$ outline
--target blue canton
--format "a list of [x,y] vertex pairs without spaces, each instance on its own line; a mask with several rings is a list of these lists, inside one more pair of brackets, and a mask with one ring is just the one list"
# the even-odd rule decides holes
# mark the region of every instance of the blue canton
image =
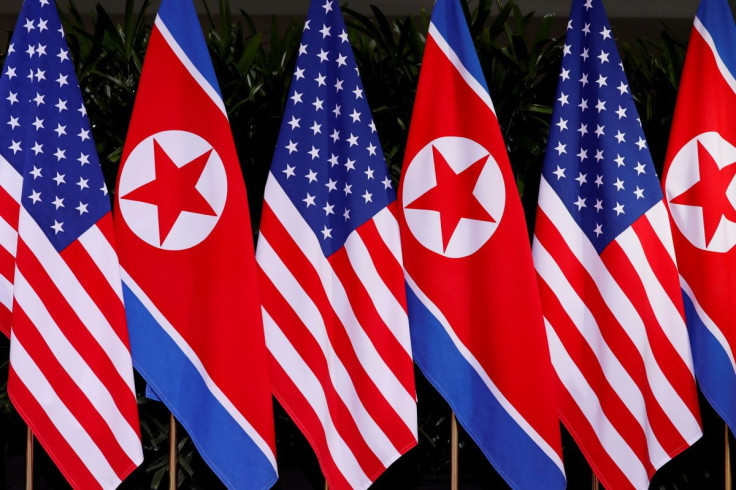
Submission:
[[23,177],[22,199],[21,204],[35,220],[57,250],[61,251],[88,229],[110,210],[110,204],[81,94],[55,5],[52,0],[25,0],[11,42],[0,80],[0,156],[9,162]]
[[573,217],[599,253],[643,214],[662,199],[662,194],[634,102],[601,0],[574,0],[568,25],[561,70],[543,172],[544,177],[557,193]]
[[373,121],[360,79],[339,6],[334,0],[311,2],[277,145],[271,168],[272,173],[319,239],[324,253],[327,257],[341,248],[350,233],[396,199]]

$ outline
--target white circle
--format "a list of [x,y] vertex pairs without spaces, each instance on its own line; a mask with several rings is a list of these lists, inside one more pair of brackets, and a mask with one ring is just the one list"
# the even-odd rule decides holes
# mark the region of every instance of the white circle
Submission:
[[[670,201],[688,190],[700,180],[698,153],[698,141],[711,154],[720,169],[736,162],[736,148],[716,132],[707,132],[699,135],[683,146],[673,159],[667,174],[665,185],[665,193],[673,220],[677,227],[692,245],[703,250],[722,253],[728,252],[736,243],[736,223],[729,221],[723,216],[710,242],[706,244],[705,227],[702,207],[698,206],[679,204],[674,204]],[[736,185],[733,179],[725,192],[732,205],[736,202]]]
[[[503,176],[497,162],[486,148],[473,140],[462,137],[442,137],[432,141],[419,151],[408,166],[403,182],[402,194],[403,212],[408,226],[414,237],[427,249],[449,258],[461,258],[475,253],[489,240],[497,228],[502,218],[505,206],[505,188]],[[461,218],[445,249],[443,244],[440,211],[407,208],[412,202],[437,185],[433,152],[433,147],[439,151],[457,175],[484,157],[487,159],[472,192],[472,196],[458,196],[458,199],[476,199],[496,222],[492,222]]]
[[[201,137],[191,132],[176,130],[169,130],[157,133],[141,141],[131,152],[122,168],[117,195],[121,213],[131,230],[141,239],[152,246],[166,250],[181,250],[190,248],[202,242],[212,231],[217,223],[224,208],[227,197],[227,177],[222,160],[211,144]],[[120,198],[155,179],[154,139],[171,159],[180,168],[212,149],[210,156],[195,187],[212,208],[216,216],[182,211],[162,244],[159,236],[158,205]]]

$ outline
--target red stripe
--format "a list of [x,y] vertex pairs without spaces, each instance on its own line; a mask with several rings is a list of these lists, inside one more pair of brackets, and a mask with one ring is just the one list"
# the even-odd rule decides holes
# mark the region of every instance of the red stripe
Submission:
[[54,425],[43,408],[19,379],[13,369],[11,364],[9,371],[8,386],[8,394],[14,406],[59,469],[73,487],[86,489],[101,488],[99,484]]
[[138,433],[138,423],[137,408],[135,398],[127,384],[115,367],[112,361],[88,330],[60,292],[47,273],[42,265],[24,243],[20,239],[18,253],[18,268],[53,315],[55,321],[59,328],[76,350],[81,354],[103,384],[107,387],[115,402],[130,425]]
[[15,304],[13,333],[25,348],[29,355],[51,385],[62,402],[96,444],[112,468],[121,479],[124,477],[124,471],[134,465],[132,460],[128,457],[118,443],[113,432],[103,417],[71,377],[79,377],[80,373],[68,373],[57,359],[41,334],[20,306]]
[[15,262],[15,256],[11,254],[8,250],[0,246],[0,275],[7,279],[9,283],[13,284],[14,280]]
[[12,320],[12,312],[4,305],[0,303],[0,333],[3,333],[6,337],[10,337],[11,324]]
[[20,207],[19,203],[0,185],[0,218],[4,219],[13,229],[17,230],[19,217]]
[[[267,277],[262,273],[261,278],[261,294],[264,308],[283,332],[297,352],[317,378],[324,392],[328,410],[336,428],[343,439],[351,449],[363,470],[367,474],[379,473],[386,469],[366,443],[361,434],[349,410],[331,382],[327,361],[318,343],[287,302]],[[321,426],[317,429],[322,430]]]
[[653,473],[654,469],[649,460],[646,436],[641,425],[610,384],[593,350],[567,314],[559,300],[547,283],[540,276],[538,282],[545,316],[553,327],[573,362],[580,370],[587,382],[594,390],[605,415],[631,448],[647,471]]
[[273,391],[275,396],[308,440],[319,461],[321,469],[326,479],[330,489],[335,490],[350,489],[348,482],[339,470],[330,451],[319,419],[298,388],[275,360],[271,356],[271,377],[273,384]]
[[601,295],[597,284],[570,250],[557,229],[540,208],[537,214],[536,235],[540,242],[560,266],[564,274],[579,297],[584,301],[593,315],[604,340],[638,387],[644,398],[649,422],[653,432],[662,445],[666,447],[675,439],[681,437],[667,417],[653,393],[647,379],[645,364],[639,352],[626,332],[618,322]]

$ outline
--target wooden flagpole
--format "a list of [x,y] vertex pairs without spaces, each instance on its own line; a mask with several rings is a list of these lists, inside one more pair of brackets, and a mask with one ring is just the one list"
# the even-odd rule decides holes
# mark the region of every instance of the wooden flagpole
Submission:
[[459,490],[459,442],[457,420],[453,410],[451,417],[451,490]]
[[177,484],[177,445],[176,424],[176,420],[173,414],[170,414],[170,432],[169,465],[169,490],[176,490]]
[[592,490],[599,490],[600,488],[599,480],[598,479],[594,472],[592,475]]
[[26,484],[25,486],[26,490],[33,490],[33,453],[34,437],[30,427],[27,427],[26,454]]
[[732,490],[731,460],[730,455],[729,429],[728,425],[724,423],[725,431],[725,439],[724,443],[725,455],[725,462],[724,488],[727,490]]

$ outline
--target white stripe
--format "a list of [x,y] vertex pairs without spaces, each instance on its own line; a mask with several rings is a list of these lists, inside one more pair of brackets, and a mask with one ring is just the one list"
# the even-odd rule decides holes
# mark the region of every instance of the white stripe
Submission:
[[495,109],[490,96],[485,88],[466,68],[458,56],[433,23],[430,24],[428,33],[435,41],[440,49],[445,55],[468,85],[488,107],[495,115]]
[[[615,240],[620,246],[631,262],[634,269],[640,279],[645,290],[646,298],[651,306],[660,328],[679,355],[682,360],[687,366],[691,373],[693,372],[693,364],[686,324],[685,320],[678,306],[673,303],[670,297],[652,268],[647,258],[642,243],[631,226],[620,234]],[[678,277],[674,262],[671,270],[673,278]],[[677,294],[681,293],[678,286]],[[670,278],[665,276],[665,280]]]
[[[317,237],[290,200],[274,176],[270,174],[264,194],[266,202],[291,237],[298,237],[300,248],[317,273],[334,312],[344,326],[353,348],[360,362],[374,381],[384,394],[390,394],[385,398],[414,435],[417,429],[416,406],[413,397],[403,386],[382,358],[356,317],[342,283],[323,254]],[[258,250],[255,256],[260,263]]]
[[121,268],[121,276],[125,284],[142,304],[161,328],[172,340],[187,358],[192,365],[199,373],[210,392],[243,430],[253,441],[268,459],[275,471],[277,467],[274,453],[266,442],[210,377],[203,364],[194,351],[132,278],[125,269]]
[[622,328],[634,344],[644,362],[647,379],[653,393],[662,407],[675,424],[685,431],[680,434],[687,440],[700,431],[699,423],[662,371],[652,351],[647,337],[646,326],[633,305],[605,265],[590,241],[574,220],[552,187],[542,178],[540,185],[539,206],[559,230],[568,247],[595,282],[604,301]]
[[439,308],[426,296],[409,275],[405,271],[405,279],[412,290],[423,304],[442,326],[459,352],[476,372],[499,403],[509,415],[559,469],[564,475],[564,469],[562,461],[556,451],[535,430],[506,398],[494,383],[470,350],[462,343]]
[[[258,264],[310,332],[320,348],[321,355],[325,358],[331,383],[349,411],[366,443],[387,468],[400,455],[389,439],[362,403],[351,378],[342,361],[333,349],[320,311],[284,263],[268,241],[268,237],[261,232],[258,243]],[[392,393],[386,393],[386,388],[379,382],[375,384],[385,397],[390,398]],[[307,393],[309,385],[303,386],[295,382],[300,391],[304,392],[305,398],[311,399]],[[321,406],[313,405],[315,412],[320,412]],[[280,353],[272,352],[273,357],[280,357]],[[264,310],[264,320],[268,313]],[[366,369],[370,377],[372,373]],[[273,321],[269,315],[268,320]]]
[[113,290],[122,301],[122,285],[120,277],[120,267],[117,253],[110,243],[103,234],[99,227],[95,224],[77,239],[93,260]]
[[19,233],[21,238],[35,256],[60,292],[64,298],[75,312],[85,327],[110,359],[121,377],[128,385],[132,393],[135,393],[129,349],[121,340],[106,318],[72,271],[49,241],[34,219],[21,207],[19,222]]
[[8,310],[12,311],[13,301],[13,283],[9,281],[6,277],[0,275],[0,301]]
[[403,267],[402,247],[400,237],[400,230],[398,222],[393,214],[386,206],[372,218],[379,234],[386,245],[399,264]]
[[15,336],[11,333],[10,362],[16,375],[34,398],[40,405],[55,427],[77,455],[81,461],[103,488],[110,489],[116,488],[121,482],[117,475],[91,437],[59,398],[41,371]]
[[602,446],[627,479],[635,488],[644,489],[648,487],[649,481],[646,469],[636,455],[604,413],[594,390],[587,382],[585,378],[567,352],[555,331],[545,318],[546,330],[553,364],[560,377],[561,381],[574,401],[593,428]]
[[[142,461],[142,451],[139,437],[121,412],[105,384],[101,382],[82,354],[78,352],[65,336],[41,299],[19,269],[16,274],[15,295],[16,300],[44,340],[51,352],[61,366],[90,402],[110,429],[121,448],[132,461]],[[133,375],[131,361],[127,360],[131,379]],[[132,393],[127,393],[123,396],[135,397]]]
[[[535,267],[540,277],[550,288],[558,299],[562,307],[593,352],[599,365],[612,389],[631,413],[643,430],[646,440],[651,461],[658,461],[669,457],[653,433],[648,418],[644,397],[635,382],[612,351],[603,336],[593,314],[571,285],[558,265],[539,239],[535,236],[533,250]],[[560,379],[567,379],[570,374],[561,371],[556,367]],[[595,418],[588,417],[591,424],[595,426]]]
[[680,284],[684,292],[692,302],[695,310],[699,318],[706,328],[720,345],[730,362],[735,375],[736,375],[736,363],[732,349],[726,337],[723,332],[713,320],[712,320],[699,303],[694,293],[689,285],[684,278],[680,274]]
[[650,209],[645,215],[651,226],[667,251],[671,260],[675,265],[677,264],[670,222],[669,214],[663,200],[662,200]]
[[[734,92],[736,92],[736,80],[733,75],[723,61],[719,53],[715,42],[705,26],[702,23],[698,17],[695,17],[693,26],[700,34],[713,53],[717,65],[724,79]],[[729,49],[730,47],[725,48]]]
[[344,247],[352,267],[360,281],[367,291],[379,315],[390,331],[410,357],[412,353],[410,340],[408,314],[385,283],[376,268],[369,251],[358,233],[351,233],[345,242]]
[[288,377],[297,387],[314,411],[322,426],[331,457],[334,461],[337,468],[345,478],[352,488],[364,489],[370,486],[372,482],[363,471],[348,444],[343,440],[335,426],[328,409],[328,403],[318,379],[268,313],[263,309],[264,326],[267,346],[274,357],[284,370]]
[[167,28],[158,14],[155,20],[155,24],[166,41],[196,82],[200,85],[203,90],[227,118],[227,112],[223,102],[218,92],[199,71],[176,41],[174,37]]
[[14,200],[20,204],[21,200],[23,180],[21,174],[0,154],[0,185]]
[[[0,246],[7,250],[9,254],[15,257],[17,250],[17,239],[18,235],[17,230],[10,225],[6,220],[0,217]],[[21,212],[19,208],[17,212]]]

